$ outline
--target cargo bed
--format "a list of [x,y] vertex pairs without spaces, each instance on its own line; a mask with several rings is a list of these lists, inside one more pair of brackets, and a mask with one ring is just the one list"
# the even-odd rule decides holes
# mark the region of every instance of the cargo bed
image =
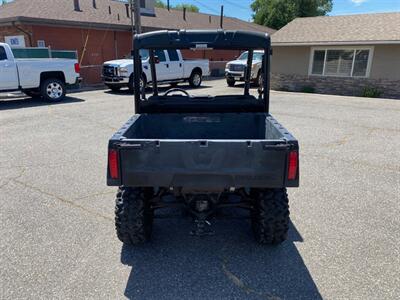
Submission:
[[297,141],[270,115],[266,113],[212,113],[202,114],[198,113],[174,114],[143,114],[133,116],[110,140],[110,149],[116,149],[120,163],[120,180],[109,180],[109,185],[176,187],[195,189],[217,189],[250,187],[278,187],[289,186],[298,182],[286,182],[287,158],[290,151],[298,149]]

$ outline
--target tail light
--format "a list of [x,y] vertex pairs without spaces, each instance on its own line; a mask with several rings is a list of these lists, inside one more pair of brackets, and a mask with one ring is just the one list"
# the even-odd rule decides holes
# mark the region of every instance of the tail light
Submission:
[[118,179],[119,177],[119,166],[118,151],[116,150],[110,149],[112,150],[109,150],[108,158],[109,172],[112,179]]
[[288,172],[287,179],[290,180],[294,180],[297,178],[298,168],[298,151],[292,151],[290,152],[289,153]]
[[78,73],[80,73],[80,64],[79,63],[75,63],[74,68],[75,68],[75,72]]

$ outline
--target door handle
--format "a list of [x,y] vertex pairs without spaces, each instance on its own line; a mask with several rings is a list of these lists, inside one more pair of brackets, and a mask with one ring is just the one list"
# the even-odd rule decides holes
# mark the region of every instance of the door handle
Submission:
[[167,62],[166,67],[169,68],[169,64]]
[[179,66],[182,67],[182,63],[180,63]]

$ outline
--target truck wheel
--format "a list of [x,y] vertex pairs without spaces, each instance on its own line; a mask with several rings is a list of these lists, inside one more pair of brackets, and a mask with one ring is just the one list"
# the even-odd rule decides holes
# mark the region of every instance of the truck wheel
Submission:
[[118,239],[125,244],[132,245],[143,243],[149,240],[152,232],[153,217],[153,213],[150,208],[150,203],[146,199],[147,194],[145,189],[137,188],[121,187],[117,193],[115,213],[115,223]]
[[226,78],[227,85],[230,87],[233,87],[235,84],[235,80],[232,78],[228,78],[230,77]]
[[254,210],[252,213],[252,226],[255,239],[261,244],[279,244],[286,240],[289,226],[289,208],[286,188],[282,188],[280,189],[262,189],[253,191],[253,197],[255,204]]
[[189,83],[191,87],[196,88],[200,87],[202,82],[202,74],[200,70],[193,70],[189,79]]
[[40,93],[44,100],[48,101],[49,102],[58,102],[64,99],[66,92],[66,90],[64,82],[56,78],[51,78],[44,80],[41,85],[40,92]]
[[[141,90],[146,89],[147,83],[146,79],[142,74],[140,81],[140,91],[143,91]],[[133,75],[131,75],[129,81],[129,91],[132,93],[134,93],[134,82]]]
[[261,87],[263,83],[263,79],[260,71],[259,71],[256,78],[254,82],[256,87]]

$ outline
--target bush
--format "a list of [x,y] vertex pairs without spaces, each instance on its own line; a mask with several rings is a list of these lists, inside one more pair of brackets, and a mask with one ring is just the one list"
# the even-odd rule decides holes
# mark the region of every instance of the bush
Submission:
[[315,88],[311,86],[304,86],[301,91],[301,92],[306,93],[313,93],[315,92]]
[[379,98],[382,94],[382,92],[378,89],[374,87],[365,87],[362,93],[362,97],[377,98]]

